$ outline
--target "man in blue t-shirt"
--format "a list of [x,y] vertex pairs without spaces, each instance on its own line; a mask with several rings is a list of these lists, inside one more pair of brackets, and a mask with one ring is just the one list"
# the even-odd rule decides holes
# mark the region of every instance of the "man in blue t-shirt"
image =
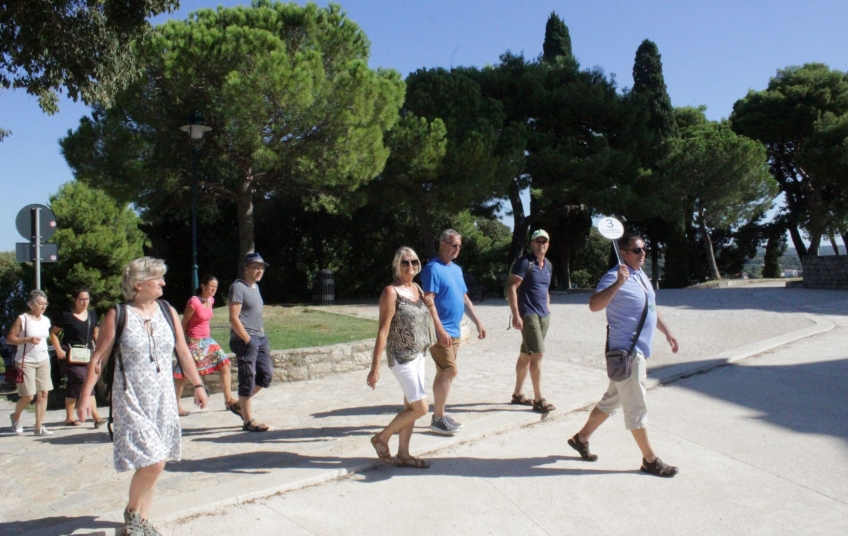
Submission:
[[646,375],[646,358],[650,357],[652,339],[656,329],[663,333],[673,352],[678,352],[678,343],[656,308],[655,294],[642,269],[647,253],[643,239],[636,235],[625,235],[618,241],[622,263],[608,271],[602,278],[595,292],[589,299],[590,310],[594,312],[606,309],[609,328],[608,337],[608,350],[622,349],[629,350],[636,335],[643,312],[648,306],[645,321],[634,350],[636,354],[632,364],[632,373],[625,380],[617,382],[610,380],[608,388],[602,399],[592,411],[584,427],[568,441],[569,445],[580,453],[583,460],[594,461],[598,458],[589,451],[589,439],[595,430],[620,406],[623,410],[626,428],[630,430],[643,455],[641,471],[658,476],[672,477],[678,473],[678,468],[666,464],[656,456],[650,444],[647,433]]
[[[517,259],[513,265],[507,285],[507,292],[512,318],[512,327],[522,332],[522,342],[516,366],[516,381],[512,400],[512,404],[532,405],[534,411],[545,414],[556,408],[541,396],[541,362],[545,349],[544,339],[548,330],[550,318],[550,296],[549,289],[552,277],[552,265],[545,257],[549,244],[549,236],[546,231],[539,229],[532,234],[530,244],[531,252]],[[534,400],[527,399],[522,393],[522,389],[529,370],[534,392]]]
[[453,229],[447,229],[441,235],[439,241],[439,254],[426,265],[421,274],[422,286],[426,297],[434,300],[439,318],[434,320],[438,340],[438,344],[431,346],[430,351],[437,367],[433,388],[434,396],[434,412],[430,428],[434,432],[447,435],[452,435],[459,431],[462,425],[445,414],[445,406],[452,382],[458,372],[456,356],[460,341],[460,325],[464,311],[477,326],[478,338],[483,339],[486,335],[485,328],[475,312],[471,301],[468,296],[461,267],[452,262],[459,254],[462,243],[462,236]]

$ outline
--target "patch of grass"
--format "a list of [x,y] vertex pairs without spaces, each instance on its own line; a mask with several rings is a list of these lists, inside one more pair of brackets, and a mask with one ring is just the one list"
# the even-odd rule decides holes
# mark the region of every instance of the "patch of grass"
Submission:
[[[306,347],[331,345],[376,337],[378,322],[373,320],[317,311],[300,306],[264,306],[264,326],[271,350],[281,350]],[[212,337],[229,353],[230,330],[228,320],[228,309],[225,307],[215,308],[213,318],[210,322],[212,329]]]

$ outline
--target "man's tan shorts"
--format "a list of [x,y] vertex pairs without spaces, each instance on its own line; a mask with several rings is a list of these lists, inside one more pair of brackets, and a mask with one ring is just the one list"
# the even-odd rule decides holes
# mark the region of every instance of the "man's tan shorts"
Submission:
[[543,317],[535,314],[531,314],[522,317],[523,328],[522,329],[522,344],[520,350],[522,354],[545,353],[545,344],[544,340],[550,323],[550,315]]
[[34,396],[40,391],[49,391],[53,389],[50,362],[48,358],[42,361],[32,363],[24,360],[23,370],[24,372],[24,382],[17,385],[18,394],[21,396]]
[[456,359],[457,354],[460,343],[460,338],[452,338],[452,343],[450,347],[446,348],[442,346],[438,343],[430,347],[430,353],[438,368],[442,370],[458,370]]
[[614,382],[610,380],[608,390],[596,407],[601,411],[612,416],[620,406],[623,410],[625,425],[627,430],[646,428],[647,424],[646,375],[646,359],[640,352],[633,360],[631,376],[622,382]]

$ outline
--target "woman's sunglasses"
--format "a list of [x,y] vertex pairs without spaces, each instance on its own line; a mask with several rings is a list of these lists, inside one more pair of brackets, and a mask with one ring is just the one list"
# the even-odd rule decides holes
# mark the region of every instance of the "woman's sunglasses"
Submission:
[[419,260],[415,259],[416,260],[401,260],[400,262],[402,266],[409,266],[411,265],[416,267],[420,265]]

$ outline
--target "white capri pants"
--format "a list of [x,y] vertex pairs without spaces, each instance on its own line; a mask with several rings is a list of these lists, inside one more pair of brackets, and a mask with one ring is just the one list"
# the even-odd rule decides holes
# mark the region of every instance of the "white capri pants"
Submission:
[[395,363],[390,369],[400,385],[407,401],[411,403],[426,398],[426,394],[424,385],[425,379],[425,362],[423,353],[419,353],[413,360],[403,364]]
[[627,430],[647,428],[646,372],[646,360],[641,352],[637,352],[632,364],[632,371],[630,377],[621,382],[614,382],[610,380],[608,389],[596,407],[601,411],[612,416],[620,406],[623,410],[625,425]]

